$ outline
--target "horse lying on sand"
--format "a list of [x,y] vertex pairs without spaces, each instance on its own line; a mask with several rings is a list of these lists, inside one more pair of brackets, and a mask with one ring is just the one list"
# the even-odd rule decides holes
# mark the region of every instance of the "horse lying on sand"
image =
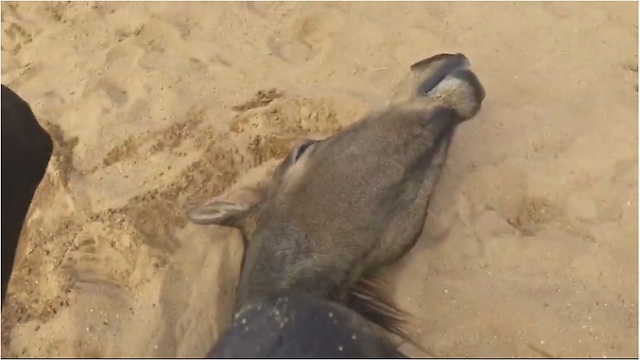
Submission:
[[[381,329],[367,326],[373,324],[411,342],[403,326],[406,315],[394,305],[382,287],[377,271],[401,258],[411,250],[422,232],[432,194],[447,158],[447,152],[457,126],[478,114],[485,96],[484,88],[471,70],[469,60],[463,54],[440,54],[413,64],[408,75],[399,85],[386,106],[339,132],[322,140],[302,140],[279,165],[270,180],[250,192],[256,196],[234,199],[233,193],[214,198],[187,213],[193,224],[235,227],[241,230],[245,246],[235,304],[236,319],[211,352],[214,356],[279,356],[328,357],[335,356],[372,357],[403,356],[388,340],[373,333]],[[356,343],[345,343],[350,336],[355,336]],[[334,321],[326,320],[327,314],[334,316]]]

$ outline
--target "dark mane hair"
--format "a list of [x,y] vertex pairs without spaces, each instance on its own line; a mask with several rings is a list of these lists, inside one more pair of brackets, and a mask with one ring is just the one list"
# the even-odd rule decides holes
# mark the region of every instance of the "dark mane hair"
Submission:
[[[403,341],[412,345],[429,355],[436,356],[417,343],[411,336],[407,330],[410,325],[411,315],[399,308],[391,297],[391,292],[380,271],[371,271],[362,276],[350,290],[347,297],[346,306],[359,314],[365,319],[386,331],[396,336]],[[407,356],[401,353],[403,357]]]

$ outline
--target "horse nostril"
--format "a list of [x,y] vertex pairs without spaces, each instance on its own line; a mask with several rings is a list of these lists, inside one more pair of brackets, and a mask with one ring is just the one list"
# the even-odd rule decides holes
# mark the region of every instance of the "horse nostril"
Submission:
[[421,95],[427,95],[435,88],[446,78],[455,72],[469,67],[469,61],[463,54],[456,54],[454,55],[447,55],[441,59],[439,63],[433,64],[434,68],[430,71],[430,75],[423,80],[418,89],[418,93]]

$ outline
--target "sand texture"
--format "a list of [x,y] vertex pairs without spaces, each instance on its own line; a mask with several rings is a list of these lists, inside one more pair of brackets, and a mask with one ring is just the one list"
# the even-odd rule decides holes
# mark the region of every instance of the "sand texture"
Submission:
[[439,356],[638,356],[638,26],[637,3],[154,3],[14,3],[2,1],[2,82],[29,101],[38,119],[53,135],[56,148],[48,172],[36,195],[23,234],[19,256],[2,317],[2,356],[203,356],[229,321],[242,248],[236,230],[188,225],[183,211],[190,203],[219,194],[237,181],[256,181],[265,168],[287,153],[294,140],[313,133],[333,133],[382,103],[413,62],[440,52],[461,52],[469,57],[488,94],[480,115],[458,128],[423,234],[416,248],[392,270],[397,303],[416,317],[415,335],[423,346]]

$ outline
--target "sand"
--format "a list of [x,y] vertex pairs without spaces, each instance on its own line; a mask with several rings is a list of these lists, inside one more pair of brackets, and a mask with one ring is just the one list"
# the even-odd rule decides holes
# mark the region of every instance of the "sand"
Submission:
[[187,224],[183,211],[189,204],[220,193],[234,183],[259,179],[255,173],[286,153],[294,140],[312,133],[333,133],[380,104],[413,62],[440,52],[464,52],[487,89],[487,98],[479,117],[459,127],[422,236],[416,248],[391,271],[398,304],[415,316],[415,335],[423,346],[438,356],[638,356],[638,34],[637,3],[14,3],[2,1],[2,81],[30,102],[38,119],[54,135],[56,151],[31,208],[2,319],[2,356],[203,356],[228,322],[242,247],[236,230]]

